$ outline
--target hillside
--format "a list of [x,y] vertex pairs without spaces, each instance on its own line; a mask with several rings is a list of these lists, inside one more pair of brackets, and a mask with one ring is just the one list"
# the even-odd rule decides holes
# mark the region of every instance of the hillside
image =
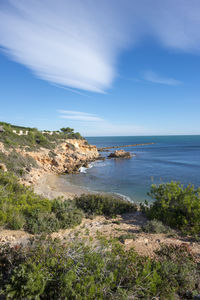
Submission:
[[96,147],[89,145],[85,139],[78,133],[74,133],[73,129],[69,128],[62,128],[61,131],[40,131],[35,128],[29,128],[16,126],[0,122],[0,167],[1,169],[10,171],[21,178],[21,182],[28,184],[32,184],[36,182],[41,175],[48,174],[56,174],[77,172],[81,166],[87,166],[87,163],[96,159],[99,157]]

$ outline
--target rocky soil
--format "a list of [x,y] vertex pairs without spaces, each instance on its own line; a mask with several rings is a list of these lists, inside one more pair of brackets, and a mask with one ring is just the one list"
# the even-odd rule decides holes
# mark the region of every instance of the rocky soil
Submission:
[[[58,238],[66,242],[77,238],[78,237],[85,239],[85,242],[93,240],[94,243],[99,235],[103,235],[109,238],[114,237],[119,239],[121,243],[123,243],[126,249],[134,247],[137,252],[142,255],[147,255],[152,257],[155,255],[154,251],[160,248],[160,244],[186,245],[196,256],[200,262],[200,243],[195,241],[191,238],[183,237],[176,232],[169,234],[153,234],[142,232],[141,226],[147,222],[144,216],[139,212],[129,214],[125,214],[114,219],[108,219],[102,216],[95,217],[94,219],[83,219],[82,223],[74,228],[65,230],[61,230],[58,232],[50,234],[54,238]],[[0,244],[9,243],[12,245],[21,244],[19,243],[26,244],[32,235],[22,231],[2,230],[0,233]]]

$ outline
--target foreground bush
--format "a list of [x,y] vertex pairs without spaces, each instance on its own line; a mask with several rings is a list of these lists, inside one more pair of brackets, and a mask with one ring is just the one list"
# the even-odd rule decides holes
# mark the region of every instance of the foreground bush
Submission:
[[161,221],[165,224],[178,229],[185,233],[192,234],[200,234],[200,188],[196,189],[195,190],[194,186],[189,185],[185,188],[177,182],[173,182],[156,186],[157,185],[153,185],[149,194],[155,201],[149,205],[151,206],[143,206],[142,208],[150,219],[156,219]]
[[91,215],[103,215],[112,217],[118,215],[116,214],[121,214],[136,211],[138,207],[134,204],[128,201],[122,200],[124,199],[115,198],[112,196],[106,196],[99,194],[91,194],[87,195],[83,194],[75,199],[76,204],[78,208],[82,209],[86,214]]
[[22,186],[24,185],[19,184],[17,178],[10,173],[4,173],[0,171],[0,225],[5,226],[10,229],[24,229],[29,232],[35,234],[43,232],[49,233],[61,229],[69,228],[81,223],[82,218],[84,214],[80,209],[78,209],[72,201],[56,199],[51,201],[36,194],[29,188]]
[[155,234],[164,233],[169,233],[171,232],[170,228],[166,226],[160,221],[155,220],[151,220],[149,221],[145,224],[142,226],[142,230],[147,233],[157,233]]
[[[199,292],[198,280],[200,279],[198,266],[193,257],[185,247],[179,247],[165,246],[158,252],[156,260],[139,256],[133,249],[126,251],[116,242],[104,240],[99,246],[86,245],[80,241],[75,241],[71,244],[63,245],[57,240],[42,240],[34,241],[29,245],[25,247],[17,246],[10,248],[6,246],[1,248],[0,253],[0,284],[1,294],[5,296],[9,299],[103,299],[153,299],[154,297],[160,299],[190,299]],[[181,260],[184,259],[184,267]]]
[[16,177],[10,173],[4,173],[0,170],[0,225],[14,230],[23,229],[33,234],[38,234],[44,232],[49,233],[63,229],[73,227],[81,223],[84,213],[87,215],[98,215],[113,216],[124,213],[134,211],[136,210],[136,206],[129,202],[120,199],[116,199],[110,196],[96,195],[84,195],[77,197],[74,201],[70,200],[55,199],[51,201],[36,194],[29,188],[25,187],[19,183]]

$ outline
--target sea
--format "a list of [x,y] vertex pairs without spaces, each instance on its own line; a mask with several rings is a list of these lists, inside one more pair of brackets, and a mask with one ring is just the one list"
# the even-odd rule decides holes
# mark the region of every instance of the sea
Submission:
[[[88,169],[82,168],[79,174],[66,175],[66,180],[75,186],[84,187],[90,190],[98,192],[104,192],[119,195],[134,202],[139,203],[145,200],[152,201],[147,194],[150,190],[152,184],[159,184],[173,181],[177,181],[184,185],[192,184],[196,187],[200,186],[200,135],[182,136],[136,136],[90,137],[86,138],[89,143],[98,147],[118,146],[122,150],[124,145],[152,143],[155,144],[149,145],[123,148],[135,155],[130,158],[110,159],[97,161],[90,164]],[[106,157],[112,152],[119,149],[110,149],[109,152],[101,152],[102,156]]]

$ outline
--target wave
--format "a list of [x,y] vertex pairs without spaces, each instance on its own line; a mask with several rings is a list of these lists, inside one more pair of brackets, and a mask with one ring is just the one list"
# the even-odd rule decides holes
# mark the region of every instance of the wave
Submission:
[[87,168],[85,167],[80,167],[79,170],[80,173],[87,173]]
[[85,167],[80,167],[79,170],[80,173],[85,173],[86,174],[88,169],[89,169],[95,166],[95,162],[91,162],[93,163],[89,163],[87,168]]
[[116,196],[118,196],[120,199],[134,203],[133,202],[133,200],[129,197],[123,194],[115,192],[105,192],[106,194],[110,194]]

